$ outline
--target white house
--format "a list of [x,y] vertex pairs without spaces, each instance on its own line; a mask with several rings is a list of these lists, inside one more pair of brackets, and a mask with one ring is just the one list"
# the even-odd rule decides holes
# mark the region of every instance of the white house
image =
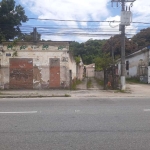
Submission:
[[[143,82],[147,82],[150,83],[150,51],[149,47],[146,47],[142,49],[131,54],[127,56],[126,56],[125,60],[126,66],[126,77],[138,77],[142,80],[146,80]],[[121,65],[119,61],[118,68],[118,72],[120,76],[121,74]]]

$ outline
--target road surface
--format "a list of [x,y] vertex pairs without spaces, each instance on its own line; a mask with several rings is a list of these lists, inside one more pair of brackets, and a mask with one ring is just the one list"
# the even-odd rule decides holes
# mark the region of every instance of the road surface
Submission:
[[19,99],[0,99],[0,150],[146,150],[150,149],[150,99],[146,98],[102,98],[67,98],[53,98]]

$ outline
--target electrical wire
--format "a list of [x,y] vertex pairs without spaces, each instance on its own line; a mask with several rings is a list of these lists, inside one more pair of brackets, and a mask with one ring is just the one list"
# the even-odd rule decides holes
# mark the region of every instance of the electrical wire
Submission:
[[[85,27],[84,27],[80,25],[79,27],[72,25],[66,25],[62,24],[58,25],[59,24],[53,25],[36,25],[37,30],[38,28],[38,33],[42,35],[65,36],[73,36],[77,35],[82,36],[105,36],[116,35],[120,33],[116,27],[117,26],[112,26],[111,23],[119,23],[119,21],[90,21],[72,20],[66,20],[48,19],[41,19],[44,20],[58,21],[65,22],[69,21],[82,22],[101,23],[109,23],[107,24],[89,24]],[[142,22],[132,22],[132,24],[137,24],[136,29],[128,27],[127,27],[126,31],[126,35],[134,35],[138,32],[146,32],[143,30],[141,31],[141,29],[148,28],[150,23]],[[33,32],[33,27],[35,27],[35,24],[29,24],[31,25],[22,24],[24,25],[19,25],[20,28],[22,33],[27,34],[31,34],[29,33]],[[0,28],[1,27],[4,29],[8,29],[13,25],[7,24],[0,24]],[[28,18],[31,19],[35,19],[42,20],[38,18]],[[110,28],[110,25],[112,27],[114,28]],[[142,26],[140,25],[143,24]]]
[[[120,21],[113,21],[115,20],[111,21],[103,21],[95,20],[97,21],[85,20],[68,20],[54,19],[50,19],[46,18],[48,19],[44,18],[46,19],[38,18],[28,18],[30,21],[30,19],[33,20],[47,20],[54,21],[67,22],[65,21],[70,22],[109,22],[107,23],[111,22],[116,23],[120,23]],[[131,23],[145,24],[150,24],[150,23],[146,22],[133,22]]]

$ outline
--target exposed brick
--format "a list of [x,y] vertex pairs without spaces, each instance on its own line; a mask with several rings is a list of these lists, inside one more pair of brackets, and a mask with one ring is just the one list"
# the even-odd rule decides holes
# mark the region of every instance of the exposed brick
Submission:
[[50,88],[59,88],[60,86],[60,59],[58,58],[50,58],[50,83],[49,81],[50,85]]
[[29,58],[10,58],[10,78],[9,87],[12,89],[32,89],[33,87],[33,60]]

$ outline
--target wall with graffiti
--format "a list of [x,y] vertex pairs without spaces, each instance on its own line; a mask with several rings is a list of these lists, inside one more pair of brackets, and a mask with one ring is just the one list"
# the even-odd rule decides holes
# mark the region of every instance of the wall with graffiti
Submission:
[[[65,42],[64,43],[59,42],[49,43],[39,43],[35,45],[30,43],[19,43],[18,45],[12,46],[11,43],[7,42],[3,44],[3,48],[4,52],[3,53],[0,57],[0,67],[1,65],[0,72],[0,88],[3,89],[11,89],[9,88],[16,89],[48,89],[52,87],[51,84],[56,84],[54,83],[58,80],[60,83],[59,85],[58,82],[56,88],[68,88],[70,85],[70,77],[69,70],[73,70],[72,71],[75,76],[76,72],[76,67],[75,62],[70,56],[68,52],[69,50],[69,44]],[[59,59],[59,63],[57,66],[51,64],[51,59],[55,60]],[[59,74],[59,81],[58,79],[54,82],[53,80],[56,78],[51,78],[53,74]],[[16,53],[14,56],[14,52]],[[52,86],[55,87],[55,85]]]
[[3,44],[3,48],[4,50],[8,50],[12,51],[10,50],[25,51],[64,51],[69,50],[69,46],[68,42],[41,42],[34,44],[36,43],[26,42],[19,42],[14,44],[12,41],[12,43],[10,42],[6,42],[4,43]]

